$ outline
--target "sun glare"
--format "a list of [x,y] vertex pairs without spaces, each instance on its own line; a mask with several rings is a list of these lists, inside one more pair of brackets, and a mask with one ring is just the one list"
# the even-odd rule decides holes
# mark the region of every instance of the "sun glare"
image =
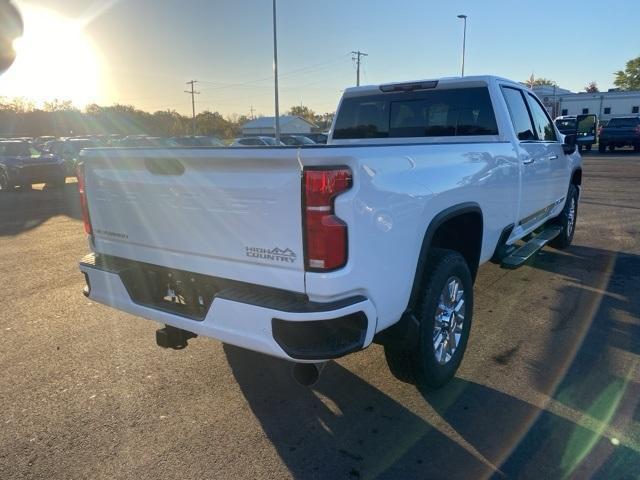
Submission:
[[27,5],[22,7],[24,22],[24,35],[14,41],[13,45],[17,55],[15,62],[11,68],[0,77],[0,96],[9,97],[25,97],[39,105],[55,99],[72,101],[76,106],[83,107],[87,104],[98,100],[102,91],[99,56],[93,44],[83,31],[81,22],[64,17],[51,10]]

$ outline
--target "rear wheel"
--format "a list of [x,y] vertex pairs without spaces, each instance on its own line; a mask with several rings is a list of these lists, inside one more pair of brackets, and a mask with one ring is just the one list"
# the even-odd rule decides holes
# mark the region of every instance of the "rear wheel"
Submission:
[[562,227],[562,232],[554,239],[550,243],[551,246],[558,249],[563,249],[568,247],[572,242],[575,231],[575,227],[577,219],[578,209],[578,191],[576,186],[571,184],[569,188],[565,205],[560,215],[551,222]]
[[615,145],[610,145],[609,147],[609,151],[612,152],[616,151],[615,150]]
[[385,346],[385,356],[391,372],[401,380],[414,383],[421,387],[439,388],[454,376],[462,360],[466,348],[471,326],[473,305],[472,277],[466,261],[458,252],[444,249],[433,249],[428,258],[426,269],[429,275],[419,297],[416,316],[419,321],[419,337],[417,346],[410,350]]

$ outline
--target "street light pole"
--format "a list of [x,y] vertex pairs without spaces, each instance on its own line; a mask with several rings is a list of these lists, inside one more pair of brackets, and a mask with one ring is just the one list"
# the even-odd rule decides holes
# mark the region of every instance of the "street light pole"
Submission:
[[465,64],[466,42],[466,37],[467,19],[467,15],[461,14],[456,17],[464,20],[463,39],[462,55],[462,59],[461,76],[464,77]]
[[274,54],[273,68],[274,72],[275,88],[275,139],[278,144],[280,140],[280,130],[279,107],[278,82],[278,72],[277,49],[277,42],[276,7],[276,0],[273,0],[273,32]]

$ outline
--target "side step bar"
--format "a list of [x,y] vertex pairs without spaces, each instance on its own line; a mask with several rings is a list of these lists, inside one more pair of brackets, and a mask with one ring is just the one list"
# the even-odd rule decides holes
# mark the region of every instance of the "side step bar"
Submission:
[[548,243],[559,235],[562,231],[562,227],[556,225],[547,227],[547,228],[520,247],[514,250],[502,259],[501,265],[505,268],[514,269],[521,266]]

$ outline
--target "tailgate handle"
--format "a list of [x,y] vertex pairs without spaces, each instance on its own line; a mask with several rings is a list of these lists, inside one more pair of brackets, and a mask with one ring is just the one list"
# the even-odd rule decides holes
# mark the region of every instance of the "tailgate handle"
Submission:
[[157,175],[181,175],[185,173],[185,168],[179,160],[175,158],[146,158],[144,161],[146,169],[151,173]]

